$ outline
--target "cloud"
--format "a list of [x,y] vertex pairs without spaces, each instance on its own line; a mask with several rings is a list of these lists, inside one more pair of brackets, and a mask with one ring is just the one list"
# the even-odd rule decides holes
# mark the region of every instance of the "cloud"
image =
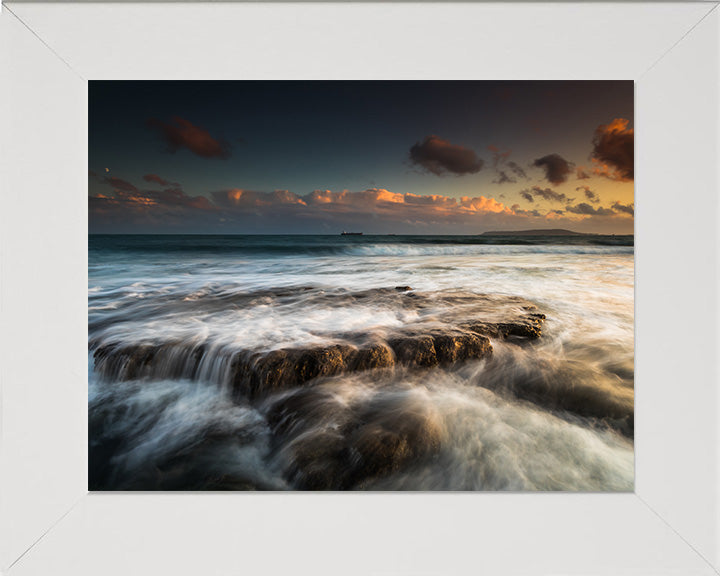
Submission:
[[578,167],[576,173],[577,180],[588,179],[591,177],[586,168],[584,167]]
[[532,165],[535,167],[542,168],[545,172],[545,178],[554,185],[557,185],[567,181],[569,175],[572,171],[572,164],[557,154],[551,154],[535,160]]
[[538,186],[534,186],[530,189],[525,189],[520,192],[521,196],[532,203],[535,198],[539,197],[547,201],[560,202],[570,202],[574,199],[568,197],[563,193],[559,193],[549,188],[542,188]]
[[410,148],[409,155],[411,163],[418,166],[426,171],[441,177],[447,174],[462,175],[476,173],[482,169],[484,163],[473,150],[453,144],[434,135],[426,137],[421,143],[416,143]]
[[616,202],[610,207],[617,212],[624,213],[634,216],[634,204],[629,204],[625,205],[618,203],[620,202]]
[[561,202],[569,202],[573,200],[569,199],[564,193],[560,193],[556,192],[549,188],[542,188],[535,186],[532,189],[534,195],[539,196],[546,200],[550,201]]
[[517,181],[515,178],[508,176],[505,171],[498,171],[498,177],[492,182],[497,184],[512,183],[516,183]]
[[182,208],[197,210],[212,210],[216,208],[206,196],[187,196],[178,183],[170,183],[154,175],[145,175],[144,180],[154,182],[161,182],[170,185],[162,190],[141,190],[131,183],[118,177],[105,177],[101,182],[113,188],[113,193],[109,195],[100,194],[90,197],[95,205],[107,207],[113,206],[120,210],[133,210],[154,207],[165,210],[175,210]]
[[516,162],[508,160],[512,150],[506,150],[502,151],[497,147],[489,144],[488,149],[492,154],[492,164],[497,176],[492,182],[496,184],[513,183],[517,183],[517,177],[525,179],[529,179],[526,173]]
[[172,123],[166,123],[154,118],[148,119],[147,126],[157,131],[167,146],[167,151],[175,154],[180,148],[185,148],[197,155],[204,158],[213,158],[226,159],[230,157],[231,149],[230,143],[225,140],[213,138],[206,129],[193,125],[190,121],[176,116],[172,118]]
[[179,187],[179,183],[173,183],[166,180],[155,174],[147,174],[142,177],[147,182],[156,183],[162,186],[172,186]]
[[585,215],[611,216],[614,215],[613,210],[601,207],[595,208],[590,205],[586,203],[581,203],[574,206],[568,206],[564,209],[568,212],[576,214]]
[[[382,188],[372,188],[356,191],[315,190],[303,195],[287,190],[261,191],[236,188],[215,191],[206,195],[190,196],[179,185],[165,186],[160,189],[139,189],[129,181],[118,178],[103,179],[108,188],[108,193],[96,193],[89,196],[90,232],[151,233],[155,232],[200,233],[297,233],[338,232],[344,229],[357,230],[369,233],[425,233],[429,230],[439,233],[477,233],[489,229],[538,226],[551,219],[576,223],[602,212],[580,205],[567,214],[560,210],[523,209],[517,203],[510,207],[498,199],[480,194],[456,197],[439,194],[422,195],[409,192],[395,192]],[[631,221],[625,214],[609,211],[617,217],[599,221],[598,226],[627,233]],[[564,196],[552,190],[536,187],[525,191],[532,198],[548,195]],[[153,184],[159,184],[156,178],[143,178]]]
[[113,189],[122,191],[131,192],[137,192],[138,190],[134,185],[124,180],[117,177],[107,177],[102,181],[106,184],[110,185]]
[[220,207],[234,209],[256,209],[266,207],[276,208],[285,205],[306,205],[305,201],[297,195],[287,190],[278,190],[271,192],[264,192],[234,188],[229,190],[212,192],[211,196],[215,204]]
[[524,216],[540,217],[543,215],[537,210],[527,210],[521,209],[518,204],[514,204],[511,209],[515,215]]
[[144,211],[150,208],[155,209],[156,213],[162,212],[175,211],[179,209],[204,210],[211,211],[216,209],[206,196],[187,196],[179,189],[169,189],[161,191],[142,191],[130,192],[118,190],[111,196],[101,195],[89,196],[91,209],[114,210],[115,214],[120,217],[127,212]]
[[623,181],[629,181],[634,180],[634,129],[628,128],[629,120],[616,117],[610,124],[598,126],[593,137],[593,151],[591,157],[596,166],[595,171],[598,175],[604,176],[614,180]]
[[179,188],[170,188],[157,192],[146,192],[151,198],[155,198],[159,204],[169,207],[183,207],[211,211],[216,210],[216,206],[214,206],[206,196],[188,196]]
[[511,211],[502,202],[483,196],[457,198],[441,195],[421,195],[410,193],[396,193],[379,187],[360,191],[344,191],[317,190],[301,196],[288,191],[262,192],[238,189],[212,192],[212,200],[217,206],[238,212],[275,213],[279,210],[291,210],[294,214],[331,215],[353,214],[395,216],[451,217],[471,213],[498,213]]
[[168,217],[184,212],[188,215],[200,211],[214,211],[218,208],[205,196],[188,196],[178,185],[160,190],[142,190],[125,180],[115,177],[109,177],[102,181],[113,188],[112,194],[98,194],[89,196],[89,205],[92,216],[112,214],[117,219],[127,218],[131,219],[142,214],[149,214],[150,209],[153,214]]
[[510,155],[511,154],[511,150],[502,151],[497,147],[493,145],[489,145],[487,148],[491,151],[493,158],[493,168],[497,169],[500,165],[504,164]]
[[588,200],[593,203],[599,203],[600,199],[598,195],[592,190],[587,186],[581,186],[576,188],[576,191],[582,191]]
[[518,164],[513,161],[508,161],[507,165],[512,171],[515,174],[519,177],[526,179],[530,179],[529,178],[526,173]]
[[411,206],[431,206],[437,209],[451,209],[455,207],[456,201],[454,198],[441,195],[418,195],[410,193],[402,194],[402,202]]
[[301,198],[310,206],[323,211],[337,213],[347,213],[351,212],[368,213],[390,210],[398,206],[412,203],[411,197],[415,200],[415,205],[431,205],[436,202],[438,198],[446,198],[438,196],[419,196],[412,194],[405,195],[380,188],[373,188],[354,192],[346,190],[336,192],[328,190],[315,190]]
[[477,197],[461,197],[459,204],[464,211],[491,213],[500,213],[502,212],[511,213],[512,211],[504,206],[503,203],[499,202],[493,198],[487,198],[483,196]]

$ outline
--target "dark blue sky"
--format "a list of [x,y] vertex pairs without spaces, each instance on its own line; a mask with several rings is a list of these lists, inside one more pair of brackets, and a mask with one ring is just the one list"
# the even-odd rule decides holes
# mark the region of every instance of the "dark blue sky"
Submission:
[[[90,232],[247,232],[268,230],[256,222],[266,218],[278,231],[323,232],[343,224],[378,231],[446,232],[462,225],[460,232],[472,233],[499,224],[518,229],[566,216],[563,227],[596,231],[632,231],[633,184],[631,175],[633,131],[633,82],[427,82],[342,82],[189,81],[163,82],[91,81],[89,87]],[[397,195],[442,196],[445,200],[423,213],[417,209],[420,199],[403,215],[401,197],[376,195],[362,200],[336,195],[380,189]],[[449,204],[464,197],[492,199],[499,204],[468,203],[455,209]],[[308,198],[316,190],[331,191],[335,196]],[[365,201],[383,204],[376,210],[361,208]],[[241,202],[232,190],[248,191]],[[292,195],[278,196],[279,189]]]

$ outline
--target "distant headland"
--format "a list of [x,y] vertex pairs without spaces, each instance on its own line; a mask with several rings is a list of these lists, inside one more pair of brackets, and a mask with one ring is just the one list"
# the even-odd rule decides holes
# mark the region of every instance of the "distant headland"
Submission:
[[483,236],[586,236],[587,234],[577,232],[564,229],[533,229],[531,230],[497,231],[488,231],[481,234]]

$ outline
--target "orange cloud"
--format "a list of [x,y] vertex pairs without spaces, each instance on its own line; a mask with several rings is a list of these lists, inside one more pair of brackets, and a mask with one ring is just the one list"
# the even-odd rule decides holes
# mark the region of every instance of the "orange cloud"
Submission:
[[586,179],[590,179],[590,175],[587,170],[584,166],[581,166],[577,168],[576,172],[576,176],[578,180]]
[[358,193],[364,199],[372,200],[376,202],[384,202],[398,204],[405,202],[405,197],[401,194],[391,192],[385,189],[371,189]]
[[461,197],[459,204],[461,208],[474,212],[487,213],[497,213],[504,212],[511,213],[512,209],[506,208],[504,204],[492,198],[487,198],[483,196],[482,196],[472,198],[468,197]]
[[621,118],[616,118],[606,125],[597,126],[593,139],[592,161],[594,165],[593,172],[597,175],[620,181],[632,181],[634,177],[634,129],[628,128],[629,120]]
[[208,196],[188,196],[179,185],[159,190],[140,190],[124,179],[108,179],[103,182],[113,188],[112,194],[94,194],[89,197],[91,221],[108,228],[122,224],[133,223],[138,226],[203,226],[205,230],[219,226],[228,231],[247,230],[281,233],[285,230],[307,231],[357,228],[367,230],[388,230],[409,233],[429,228],[447,233],[473,233],[493,227],[508,226],[530,226],[550,220],[576,222],[591,218],[601,227],[622,226],[632,221],[632,205],[615,204],[610,208],[592,207],[588,204],[568,205],[561,210],[525,210],[517,204],[508,206],[495,198],[481,195],[457,198],[440,194],[425,195],[393,192],[383,188],[349,191],[316,190],[302,196],[285,189],[266,192],[234,188],[212,193]]
[[278,190],[271,192],[262,192],[240,189],[233,189],[225,191],[213,193],[213,200],[220,206],[247,207],[255,207],[284,205],[291,204],[306,205],[305,201],[297,195],[287,190]]
[[[168,214],[179,210],[206,211],[213,211],[217,209],[206,196],[189,196],[184,193],[181,187],[177,184],[163,190],[141,190],[131,183],[118,177],[107,177],[101,182],[114,188],[111,196],[100,193],[89,196],[90,207],[100,211],[116,210],[119,214],[125,211],[141,211],[151,208],[163,209]],[[155,178],[149,179],[146,175],[145,180],[157,182]]]
[[445,219],[476,214],[513,214],[514,211],[495,199],[482,196],[456,198],[439,194],[429,195],[422,195],[411,193],[398,193],[380,188],[358,191],[347,191],[316,190],[302,197],[288,191],[276,191],[271,193],[234,189],[212,193],[212,199],[216,205],[235,211],[253,211],[264,210],[268,213],[280,211],[287,214],[292,208],[298,216],[307,216],[320,217],[324,215],[382,215],[393,218],[406,218],[411,216],[415,218],[434,217]]
[[333,202],[333,197],[334,193],[329,190],[316,190],[309,194],[309,199],[311,203],[318,204],[328,204]]
[[446,197],[434,195],[429,196],[417,195],[410,193],[404,194],[392,192],[381,188],[376,188],[355,192],[345,190],[338,192],[327,190],[317,190],[303,197],[308,204],[315,205],[323,205],[348,208],[353,207],[359,208],[382,207],[390,209],[392,205],[413,204],[418,205],[422,204],[427,205],[443,201]]
[[334,192],[327,190],[317,190],[304,197],[308,205],[312,205],[320,209],[329,209],[333,207],[359,208],[365,211],[381,210],[385,211],[402,210],[421,210],[428,213],[437,212],[469,211],[478,212],[499,212],[508,210],[503,204],[492,198],[486,198],[482,196],[474,198],[464,197],[459,201],[455,198],[442,195],[420,195],[412,193],[397,193],[382,189],[369,189],[364,191],[354,192],[348,191]]
[[583,216],[569,217],[559,210],[551,210],[546,213],[545,219],[550,220],[566,219],[577,220],[582,220],[588,216]]

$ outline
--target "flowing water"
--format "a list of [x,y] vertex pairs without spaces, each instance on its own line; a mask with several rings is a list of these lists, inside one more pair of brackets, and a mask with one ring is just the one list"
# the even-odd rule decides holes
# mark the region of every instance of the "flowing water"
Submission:
[[[633,489],[633,236],[504,237],[472,236],[89,236],[89,370],[90,488],[96,490],[347,489],[408,490],[542,490],[627,491]],[[546,316],[540,339],[491,337],[492,356],[422,368],[403,365],[331,375],[253,395],[238,392],[236,370],[238,353],[262,355],[272,351],[385,341],[401,331],[447,330],[479,318],[503,322],[504,316],[532,309]],[[100,350],[155,350],[141,370],[128,353],[104,360]]]

